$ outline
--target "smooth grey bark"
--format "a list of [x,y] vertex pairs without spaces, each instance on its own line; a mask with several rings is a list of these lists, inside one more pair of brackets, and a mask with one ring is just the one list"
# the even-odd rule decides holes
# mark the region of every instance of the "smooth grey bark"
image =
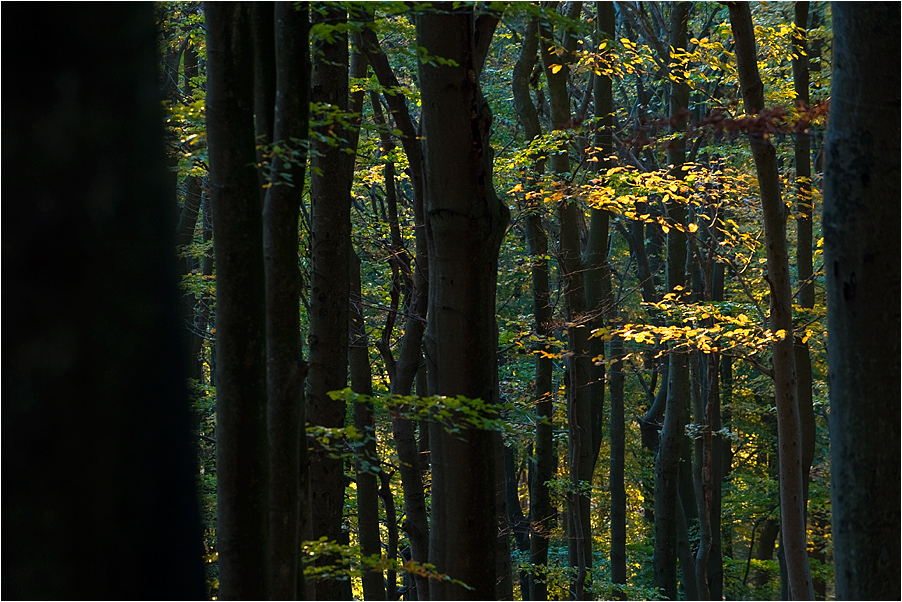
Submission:
[[[114,4],[101,10],[75,3],[59,6],[42,16],[41,28],[55,43],[33,46],[33,33],[26,27],[9,28],[1,43],[9,57],[25,46],[31,49],[5,67],[5,75],[29,84],[4,100],[2,133],[4,192],[17,200],[3,208],[9,224],[2,241],[5,294],[2,387],[3,524],[8,553],[4,558],[2,593],[4,599],[205,599],[202,538],[195,483],[197,468],[190,432],[186,358],[179,313],[178,272],[174,256],[175,188],[168,186],[158,83],[159,61],[152,5],[145,3]],[[21,24],[34,16],[33,6],[7,6],[3,14]]]
[[[427,11],[416,18],[417,42],[431,55],[453,60],[457,66],[420,64],[423,140],[426,180],[426,231],[429,250],[429,318],[425,338],[429,393],[483,400],[491,408],[495,403],[497,329],[495,322],[495,293],[499,247],[509,220],[509,211],[494,193],[492,178],[492,152],[489,142],[492,115],[478,84],[483,62],[477,51],[479,25],[470,6],[458,8],[443,4],[440,12]],[[440,571],[471,586],[471,591],[451,582],[430,580],[431,599],[490,599],[496,595],[495,551],[496,539],[494,436],[492,432],[468,427],[452,434],[436,421],[430,425],[433,497],[429,560]],[[491,29],[480,33],[491,37]]]
[[217,372],[217,537],[220,577],[220,599],[265,599],[267,595],[268,468],[266,406],[265,321],[262,203],[255,163],[253,111],[253,51],[249,5],[243,3],[227,4],[206,4],[208,89],[206,99],[210,173],[210,186],[217,277],[216,338]]
[[[814,599],[807,554],[802,456],[803,443],[800,416],[796,392],[796,374],[792,332],[791,293],[786,235],[786,211],[782,201],[775,148],[762,133],[750,133],[749,137],[758,178],[764,221],[767,256],[767,281],[770,288],[770,331],[783,334],[772,345],[772,360],[777,412],[782,533],[790,594],[793,599]],[[729,3],[730,20],[736,44],[736,59],[745,112],[755,115],[764,108],[764,91],[758,70],[756,45],[750,7],[744,3]]]
[[[338,144],[332,145],[316,137],[311,145],[311,254],[309,348],[309,371],[306,394],[308,422],[313,425],[335,428],[344,426],[346,409],[343,401],[329,399],[328,392],[343,389],[347,384],[350,268],[350,171],[346,163],[353,160]],[[318,444],[311,447],[310,463],[312,540],[324,537],[333,542],[341,542],[345,486],[342,460],[330,457],[330,451]],[[349,53],[346,32],[336,31],[331,42],[319,40],[312,45],[312,67],[311,100],[316,103],[327,103],[345,112],[348,107],[349,98],[348,75]],[[313,23],[325,22],[333,25],[345,22],[347,16],[345,7],[325,3],[311,14]],[[342,583],[335,579],[322,579],[313,584],[314,599],[339,599],[343,596]],[[317,133],[327,137],[331,135],[347,138],[349,133],[338,123],[326,123],[318,127]],[[327,556],[317,560],[322,565],[333,564],[337,559]]]
[[298,264],[298,228],[306,163],[306,149],[301,141],[307,137],[309,102],[308,10],[296,10],[289,2],[277,2],[273,8],[274,52],[276,88],[274,110],[273,143],[282,147],[283,153],[273,155],[263,207],[263,250],[266,292],[266,326],[269,469],[269,592],[271,599],[296,599],[305,577],[299,575],[301,534],[305,532],[309,491],[303,382],[307,368],[302,356],[299,311],[302,282]]
[[899,246],[900,200],[900,85],[899,68],[887,62],[898,56],[899,4],[874,2],[861,4],[833,3],[834,59],[831,117],[827,135],[823,225],[824,229],[828,319],[833,531],[837,599],[894,599],[900,595],[900,500],[899,462],[900,384],[899,311],[900,285]]

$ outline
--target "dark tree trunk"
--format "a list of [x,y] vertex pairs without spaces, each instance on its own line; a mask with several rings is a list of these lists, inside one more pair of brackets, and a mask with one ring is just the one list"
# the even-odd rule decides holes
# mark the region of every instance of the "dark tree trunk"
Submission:
[[[348,345],[350,223],[350,181],[347,163],[353,159],[338,145],[331,145],[318,139],[310,146],[315,152],[311,158],[311,278],[309,342],[310,351],[307,390],[307,420],[312,425],[335,428],[344,426],[346,408],[343,401],[330,399],[328,392],[345,388],[347,382]],[[310,469],[312,514],[312,539],[324,537],[333,542],[341,541],[345,486],[342,460],[330,457],[330,451],[318,444],[311,447]],[[346,32],[335,31],[332,42],[320,41],[312,46],[313,55],[311,100],[316,103],[325,103],[346,111],[349,97],[348,78],[349,53]],[[346,21],[346,8],[324,3],[320,10],[313,11],[313,22],[336,25]],[[342,595],[341,582],[335,579],[320,579],[313,586],[315,600],[340,599]],[[316,132],[324,137],[336,136],[347,138],[349,134],[339,123],[323,123]],[[337,560],[328,555],[320,559],[319,564],[332,564]],[[318,121],[329,121],[322,115],[318,115]]]
[[890,62],[898,55],[899,5],[895,3],[870,3],[855,5],[832,2],[834,35],[833,98],[827,140],[823,225],[824,225],[830,368],[832,501],[837,600],[878,600],[899,598],[900,535],[899,426],[900,421],[899,270],[900,170],[899,69]]
[[[378,490],[377,476],[379,471],[374,409],[372,402],[357,402],[353,405],[354,427],[364,439],[355,461],[356,474],[358,538],[362,557],[381,557],[381,544],[379,531]],[[356,254],[352,253],[351,287],[349,367],[351,387],[354,392],[369,396],[373,395],[372,379],[362,301],[360,261]],[[382,571],[377,570],[366,570],[362,577],[364,600],[385,600],[385,588]]]
[[[787,217],[781,197],[775,150],[772,144],[760,133],[751,133],[749,137],[757,171],[764,221],[767,256],[767,279],[770,289],[770,329],[778,338],[772,345],[772,359],[778,429],[781,517],[788,581],[792,599],[814,599],[807,554],[802,457],[802,431],[796,392],[796,374],[792,332],[791,291],[785,230]],[[730,19],[736,44],[736,58],[745,111],[755,115],[764,108],[764,91],[758,70],[755,38],[749,4],[729,3]]]
[[[654,517],[655,525],[654,564],[654,586],[670,599],[675,599],[677,591],[676,568],[676,544],[678,523],[677,500],[679,493],[679,469],[685,438],[684,429],[688,420],[690,397],[689,358],[685,353],[671,353],[669,357],[669,370],[664,424],[661,432],[655,469]],[[670,229],[667,235],[667,290],[681,296],[687,284],[685,279],[687,246],[685,230],[686,208],[680,202],[670,201],[667,205]],[[686,122],[685,114],[689,98],[688,84],[675,74],[676,79],[671,83],[669,112],[675,123],[673,131],[678,134]],[[679,2],[671,5],[671,46],[675,49],[685,48],[687,41],[689,3]],[[671,176],[678,179],[683,177],[682,166],[685,160],[685,140],[681,137],[674,140],[667,152],[667,160],[671,167]],[[680,561],[684,577],[695,570],[684,561]]]
[[278,2],[274,9],[276,84],[273,141],[293,156],[274,154],[263,211],[263,244],[266,290],[266,330],[269,452],[270,456],[269,511],[270,596],[274,599],[297,599],[299,583],[299,540],[306,527],[308,487],[307,448],[304,433],[305,416],[303,382],[306,370],[301,351],[299,308],[302,283],[298,267],[298,226],[307,150],[296,142],[307,137],[309,102],[308,11],[295,9],[289,2]]
[[[537,421],[533,459],[529,477],[530,493],[530,563],[538,568],[547,565],[549,537],[555,517],[547,484],[553,477],[554,451],[552,420],[553,415],[552,376],[553,363],[551,357],[537,353],[534,360],[536,376],[535,391]],[[534,327],[537,336],[543,338],[549,336],[552,311],[549,302],[550,291],[548,262],[546,258],[548,251],[548,239],[542,224],[542,204],[532,197],[527,196],[526,234],[528,251],[532,262],[532,276]],[[526,26],[519,57],[513,71],[512,86],[515,110],[524,128],[524,136],[531,141],[541,134],[539,116],[530,96],[529,80],[538,56],[538,22],[532,19]],[[527,598],[534,600],[547,600],[547,584],[545,579],[532,578]],[[527,194],[535,192],[535,182],[544,165],[543,161],[537,161],[535,168],[536,174],[529,178],[526,186]]]
[[[424,179],[423,152],[417,137],[417,130],[411,118],[404,95],[387,93],[385,97],[396,126],[402,133],[401,140],[408,162],[413,190],[415,241],[415,269],[411,274],[410,263],[404,262],[397,217],[397,201],[394,189],[385,191],[390,211],[389,221],[392,232],[394,269],[407,272],[402,275],[408,282],[409,289],[405,305],[406,321],[397,361],[386,346],[391,330],[386,326],[386,343],[381,351],[390,368],[391,388],[392,394],[409,395],[418,371],[423,364],[422,345],[428,301],[428,254],[424,222]],[[399,457],[406,518],[403,528],[408,535],[413,561],[424,563],[428,560],[429,529],[426,508],[423,474],[419,469],[421,455],[417,447],[415,422],[403,417],[403,411],[392,418],[393,433]],[[393,89],[400,86],[379,43],[374,31],[366,27],[355,36],[356,43],[366,55],[381,86]],[[418,599],[428,599],[428,580],[422,576],[416,576]],[[390,136],[383,137],[383,149],[389,151]],[[381,109],[377,110],[378,98],[373,98],[374,113],[381,113]],[[386,185],[389,186],[389,164],[386,168]],[[393,164],[390,173],[395,173]]]
[[[4,67],[7,76],[28,84],[3,104],[3,149],[4,192],[17,200],[3,208],[9,224],[2,245],[5,286],[3,361],[3,524],[8,553],[4,558],[3,599],[203,599],[202,542],[194,479],[197,471],[190,434],[184,341],[179,318],[178,274],[174,254],[175,196],[166,176],[153,8],[147,3],[121,3],[102,8],[76,4],[59,5],[41,17],[41,28],[53,44],[35,45],[28,27],[9,28],[1,45],[8,55],[31,48]],[[3,13],[21,25],[34,17],[33,6],[8,6]]]
[[250,6],[242,3],[228,4],[206,4],[208,89],[206,98],[212,208],[217,279],[217,379],[217,532],[220,578],[220,599],[264,599],[267,595],[267,526],[268,522],[265,333],[265,319],[262,204],[257,172],[255,168],[253,108],[253,50],[251,32]]
[[[590,498],[584,487],[590,486],[595,463],[593,421],[589,380],[590,372],[589,335],[584,271],[579,233],[580,207],[567,198],[558,203],[560,234],[558,260],[564,283],[564,299],[566,308],[568,353],[568,394],[569,466],[571,490],[568,494],[568,543],[570,564],[578,569],[572,586],[574,599],[580,600],[584,598],[587,577],[592,565],[590,515]],[[572,126],[567,81],[570,70],[567,64],[576,46],[576,35],[565,34],[564,54],[559,56],[552,51],[554,43],[552,29],[545,22],[540,25],[541,56],[548,86],[553,130],[563,130]],[[550,157],[549,166],[556,175],[556,185],[564,191],[566,175],[570,170],[570,160],[566,148]],[[568,18],[577,19],[581,10],[581,2],[573,2],[568,9]],[[554,10],[557,3],[548,3],[546,10]]]
[[[419,71],[423,110],[422,119],[426,173],[426,230],[429,249],[429,320],[425,337],[429,387],[432,394],[482,399],[489,407],[495,405],[496,351],[495,296],[498,252],[509,218],[508,209],[495,195],[492,179],[492,152],[489,143],[491,113],[478,84],[483,58],[477,55],[478,35],[491,37],[492,29],[484,30],[474,18],[472,6],[456,9],[448,4],[441,13],[427,12],[416,19],[417,41],[431,55],[454,60],[457,66],[435,66],[421,63]],[[430,533],[430,561],[438,570],[473,587],[469,590],[450,582],[431,580],[430,587],[432,599],[492,599],[496,591],[495,559],[496,529],[493,432],[470,428],[451,434],[437,421],[430,426],[432,469],[432,523]]]

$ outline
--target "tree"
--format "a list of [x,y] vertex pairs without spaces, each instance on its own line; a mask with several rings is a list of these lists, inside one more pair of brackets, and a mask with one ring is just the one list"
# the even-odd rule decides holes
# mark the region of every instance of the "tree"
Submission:
[[[416,18],[417,43],[431,57],[440,57],[444,64],[422,63],[419,69],[422,100],[423,152],[427,174],[425,204],[427,242],[429,247],[429,318],[425,339],[430,394],[482,400],[489,409],[496,404],[495,383],[497,332],[495,322],[495,288],[499,247],[509,219],[509,211],[495,194],[492,178],[492,152],[489,142],[492,115],[478,84],[487,48],[497,20],[482,14],[477,20],[472,6],[458,8],[442,5],[440,11],[425,12]],[[437,421],[430,426],[432,470],[432,523],[430,531],[430,561],[439,571],[467,583],[472,589],[446,581],[431,581],[431,599],[494,599],[496,518],[494,498],[495,472],[492,432],[470,427],[457,434],[449,432]]]
[[895,476],[899,460],[899,317],[900,271],[898,262],[900,177],[899,71],[885,62],[898,49],[899,5],[875,3],[854,6],[833,2],[834,50],[834,82],[827,141],[823,223],[827,283],[830,373],[832,490],[837,599],[887,599],[899,596],[900,534],[899,511],[900,485]]
[[[174,190],[166,176],[153,9],[149,4],[116,4],[99,13],[89,6],[65,5],[44,16],[42,28],[55,44],[37,46],[8,66],[7,75],[27,85],[3,104],[4,192],[19,200],[4,209],[11,227],[3,238],[3,264],[6,289],[3,374],[4,538],[9,553],[4,562],[3,598],[25,599],[99,598],[200,599],[204,594],[200,521],[195,491],[196,457],[192,450],[186,385],[188,349],[180,332],[180,295],[176,287]],[[10,54],[30,43],[28,28],[20,27],[5,34],[2,47]],[[3,14],[24,24],[33,14],[28,9],[7,8]]]
[[271,573],[270,594],[273,599],[294,599],[303,592],[304,576],[298,574],[300,563],[300,539],[307,527],[309,483],[306,437],[304,433],[305,417],[303,381],[307,370],[301,350],[299,308],[302,283],[298,265],[298,225],[301,201],[301,187],[304,179],[307,156],[303,141],[307,136],[309,104],[309,80],[310,68],[307,44],[309,17],[307,9],[298,10],[287,2],[278,2],[274,9],[276,88],[274,107],[273,158],[263,208],[263,246],[266,292],[266,326],[269,466],[269,566]]
[[[793,599],[813,599],[814,595],[807,555],[803,483],[801,418],[796,396],[796,375],[792,333],[791,292],[786,237],[785,233],[787,213],[782,202],[774,147],[763,132],[751,132],[749,137],[757,172],[764,219],[768,273],[765,277],[770,288],[770,329],[775,338],[772,347],[772,366],[777,412],[782,530],[790,594]],[[736,60],[745,111],[753,116],[764,109],[764,88],[758,71],[754,32],[749,5],[729,2],[730,20],[736,42]]]
[[[343,7],[324,4],[313,11],[313,25],[339,26],[333,34],[314,43],[313,48],[311,101],[319,108],[312,118],[319,123],[312,129],[310,194],[311,204],[310,258],[311,262],[310,290],[309,369],[306,394],[307,418],[310,424],[328,428],[344,427],[346,409],[343,401],[331,399],[327,393],[345,388],[348,368],[350,260],[350,185],[347,161],[353,159],[339,146],[348,135],[344,127],[328,119],[328,110],[346,113],[348,106],[348,51],[347,30],[340,27],[347,21],[347,11]],[[323,445],[312,446],[310,461],[311,499],[311,540],[324,537],[333,542],[341,542],[345,484],[342,461]],[[343,597],[338,579],[320,579],[313,585],[316,599],[337,599]],[[331,564],[336,560],[330,555],[317,560],[319,564]]]
[[226,599],[264,599],[267,595],[268,456],[266,408],[265,317],[262,204],[256,168],[253,113],[253,56],[249,6],[242,3],[226,4],[212,3],[205,5],[207,24],[208,87],[206,103],[217,285],[217,483],[218,520],[217,529],[220,575],[219,597]]

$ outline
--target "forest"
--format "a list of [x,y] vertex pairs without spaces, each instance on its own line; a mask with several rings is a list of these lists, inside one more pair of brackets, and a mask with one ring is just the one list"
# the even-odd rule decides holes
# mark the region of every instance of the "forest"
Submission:
[[[27,28],[7,33],[8,81],[24,90],[4,102],[2,135],[9,224],[3,244],[7,291],[3,370],[4,538],[2,597],[9,599],[615,600],[891,600],[901,597],[900,468],[900,4],[887,2],[357,2],[112,2],[101,12],[73,2],[47,12],[41,34],[58,45],[33,44]],[[4,16],[29,19],[29,9],[7,5]]]

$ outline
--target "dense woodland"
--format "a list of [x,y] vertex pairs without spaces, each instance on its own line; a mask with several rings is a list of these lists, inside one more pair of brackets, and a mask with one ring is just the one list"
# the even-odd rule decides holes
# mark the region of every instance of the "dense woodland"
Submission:
[[[4,107],[3,164],[21,205],[3,245],[4,265],[16,284],[4,345],[4,598],[78,597],[365,600],[749,599],[894,599],[900,595],[899,454],[900,6],[896,3],[758,2],[204,3],[119,4],[99,17],[77,4],[47,19],[46,31],[73,45],[68,57],[42,49],[13,69],[30,91]],[[41,271],[64,264],[56,281]]]

